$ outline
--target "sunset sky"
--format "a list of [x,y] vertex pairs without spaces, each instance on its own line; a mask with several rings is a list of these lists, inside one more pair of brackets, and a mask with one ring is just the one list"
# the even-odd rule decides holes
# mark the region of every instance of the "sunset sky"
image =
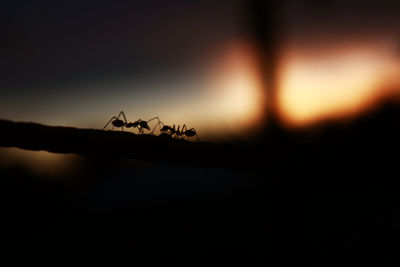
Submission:
[[337,0],[320,3],[305,4],[309,1],[288,1],[282,16],[282,23],[283,39],[279,70],[277,101],[281,118],[286,124],[298,126],[307,125],[326,119],[339,118],[345,118],[350,116],[359,115],[388,98],[398,98],[400,91],[400,41],[399,30],[400,20],[396,14],[399,10],[399,5],[397,1],[343,1]]
[[[399,258],[392,244],[400,239],[400,181],[398,177],[400,137],[400,0],[36,0],[0,0],[0,190],[2,229],[0,236],[6,245],[1,256],[10,255],[11,261],[48,262],[83,261],[116,263],[125,260],[130,263],[183,263],[187,266],[218,262],[223,266],[238,264],[252,266],[340,265],[378,262],[377,266],[392,266]],[[128,122],[137,122],[140,127],[119,129],[110,123],[123,110]],[[168,130],[161,134],[155,119],[146,127],[139,119],[146,121],[156,117],[168,127],[174,125],[182,131]]]
[[[124,110],[129,120],[148,119],[157,116],[167,124],[186,124],[197,129],[200,136],[207,141],[245,135],[257,130],[257,126],[269,116],[265,112],[267,94],[260,83],[256,45],[251,41],[247,10],[248,2],[239,0],[205,1],[154,1],[110,1],[69,1],[64,3],[51,1],[3,1],[0,10],[0,49],[2,78],[0,82],[0,118],[20,121],[32,121],[47,124],[91,128],[102,128],[109,118]],[[400,68],[400,52],[398,8],[397,1],[385,1],[385,7],[378,1],[349,1],[338,0],[321,3],[314,1],[282,1],[279,23],[282,39],[280,55],[277,100],[280,120],[287,124],[301,126],[329,118],[358,114],[374,103],[398,93]]]

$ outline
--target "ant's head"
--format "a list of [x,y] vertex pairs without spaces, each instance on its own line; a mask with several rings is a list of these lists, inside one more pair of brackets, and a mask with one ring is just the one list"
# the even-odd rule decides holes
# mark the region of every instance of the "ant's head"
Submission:
[[140,121],[139,124],[141,127],[142,128],[149,130],[150,130],[150,128],[147,122],[145,121]]
[[164,125],[161,130],[163,132],[171,130],[171,127],[167,125]]
[[195,136],[196,134],[196,132],[194,128],[190,129],[186,131],[185,130],[185,135],[189,137]]

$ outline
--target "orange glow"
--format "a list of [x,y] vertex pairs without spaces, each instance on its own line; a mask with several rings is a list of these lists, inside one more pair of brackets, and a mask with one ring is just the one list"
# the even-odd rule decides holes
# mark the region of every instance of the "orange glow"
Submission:
[[[161,114],[160,119],[167,124],[185,124],[189,127],[194,127],[202,140],[220,140],[243,136],[247,137],[258,130],[257,123],[264,117],[265,103],[265,98],[257,63],[257,55],[250,45],[236,43],[227,47],[223,47],[215,54],[206,59],[206,69],[202,71],[201,76],[196,82],[180,85],[174,80],[174,86],[187,88],[188,94],[184,91],[175,99],[160,98],[161,102],[151,106],[143,117],[148,118],[153,117],[157,114]],[[140,110],[136,107],[127,109],[127,116],[131,117]]]
[[[51,94],[31,99],[27,96],[22,95],[5,103],[1,106],[2,118],[18,121],[29,121],[52,125],[102,129],[106,122],[113,116],[123,110],[130,122],[140,119],[147,120],[154,117],[159,117],[161,121],[168,125],[186,125],[191,128],[195,128],[203,141],[227,140],[233,137],[248,137],[250,133],[257,129],[257,122],[263,118],[265,107],[265,96],[258,67],[259,58],[253,46],[241,40],[221,44],[219,48],[206,53],[202,59],[197,62],[188,64],[186,69],[163,74],[156,73],[143,75],[135,74],[115,78],[111,77],[92,81],[61,84],[56,90],[57,94]],[[52,92],[52,88],[47,88],[46,91]],[[137,133],[137,129],[131,129],[132,132]],[[155,127],[155,120],[150,126]]]
[[282,61],[277,98],[280,115],[288,125],[297,126],[310,124],[324,119],[337,118],[355,115],[379,102],[383,99],[399,93],[400,83],[399,77],[400,71],[400,61],[395,52],[395,44],[383,43],[369,44],[340,47],[336,47],[315,51],[299,51],[299,49],[286,49]]
[[227,49],[223,55],[218,60],[211,70],[211,77],[209,85],[207,86],[210,97],[214,103],[214,112],[225,127],[240,129],[248,133],[250,128],[256,129],[256,123],[264,116],[265,106],[265,95],[262,86],[261,79],[259,75],[257,63],[257,56],[254,50],[248,45],[239,44]]

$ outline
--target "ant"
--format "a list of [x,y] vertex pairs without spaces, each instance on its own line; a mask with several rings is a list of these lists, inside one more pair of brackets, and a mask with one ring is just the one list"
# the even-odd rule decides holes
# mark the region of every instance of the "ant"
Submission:
[[[113,126],[112,130],[114,127],[121,128],[122,132],[123,131],[124,127],[129,128],[138,128],[139,132],[139,134],[144,134],[144,129],[150,130],[148,123],[153,120],[157,120],[158,121],[157,125],[162,124],[162,123],[157,116],[147,121],[142,120],[140,119],[134,122],[128,122],[125,115],[123,111],[121,111],[117,117],[113,116],[107,123],[103,128],[103,130],[111,123]],[[152,135],[155,129],[155,127],[151,133]],[[122,116],[124,120],[119,119]]]
[[182,130],[180,130],[180,126],[179,124],[176,130],[175,125],[171,126],[165,125],[163,123],[163,126],[160,131],[163,135],[167,134],[172,137],[179,138],[177,139],[182,139],[186,137],[191,137],[196,136],[197,140],[200,141],[200,139],[196,132],[195,128],[187,129],[186,124],[183,125]]

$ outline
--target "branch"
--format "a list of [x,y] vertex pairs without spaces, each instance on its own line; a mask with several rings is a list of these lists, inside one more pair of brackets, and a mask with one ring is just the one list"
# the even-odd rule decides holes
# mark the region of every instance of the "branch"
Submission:
[[190,142],[186,140],[181,140],[150,135],[139,135],[128,132],[112,131],[107,131],[92,129],[81,129],[69,127],[54,127],[31,123],[16,122],[0,120],[0,146],[7,147],[15,147],[30,150],[44,150],[56,153],[71,153],[99,157],[112,157],[134,159],[149,162],[162,162],[176,164],[186,164],[204,167],[219,167],[236,168],[243,165],[240,155],[243,155],[243,149],[238,149],[238,146],[231,144],[219,144],[203,142]]

